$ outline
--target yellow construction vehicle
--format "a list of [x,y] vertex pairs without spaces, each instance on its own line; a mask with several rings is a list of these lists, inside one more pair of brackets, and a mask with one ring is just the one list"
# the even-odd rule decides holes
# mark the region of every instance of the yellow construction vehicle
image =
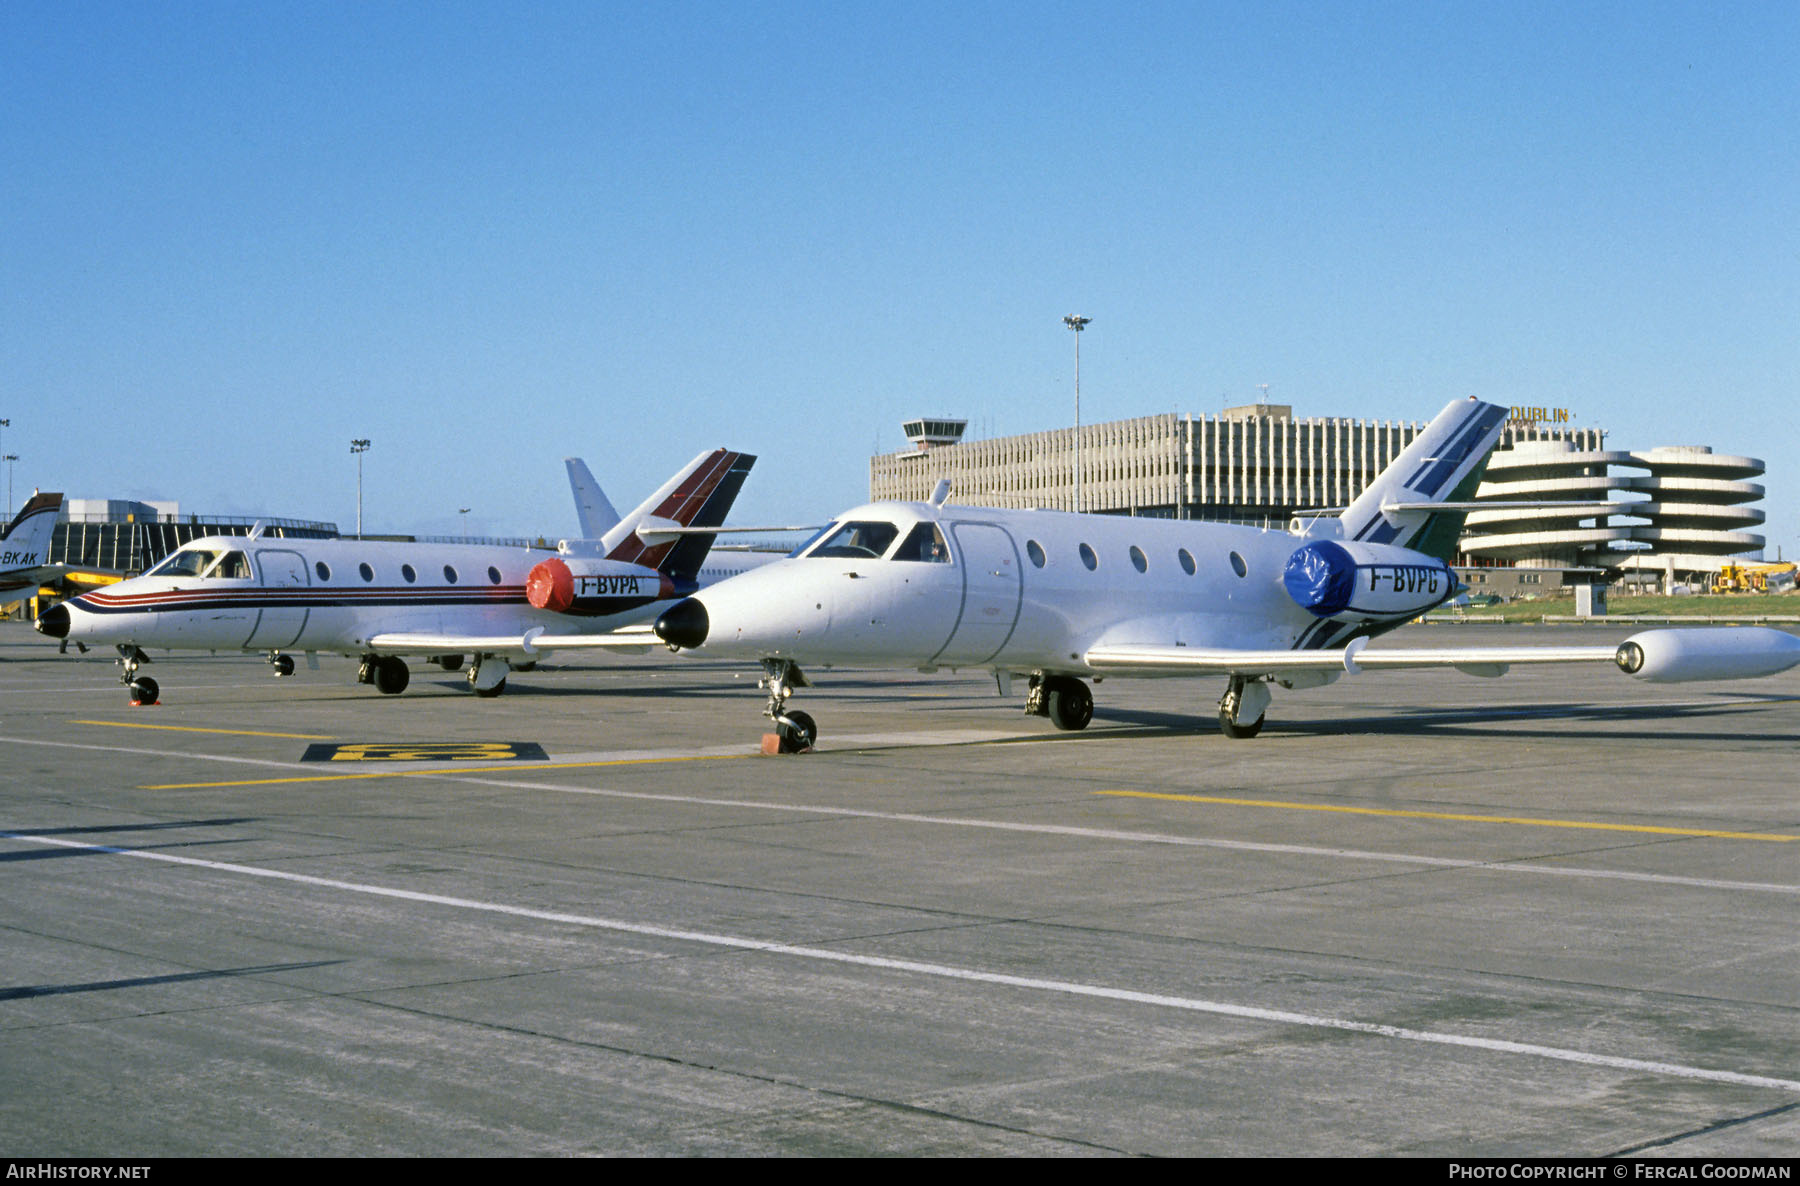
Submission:
[[1747,563],[1725,562],[1710,586],[1713,593],[1763,593],[1793,588],[1795,584],[1797,565],[1793,562],[1771,563]]

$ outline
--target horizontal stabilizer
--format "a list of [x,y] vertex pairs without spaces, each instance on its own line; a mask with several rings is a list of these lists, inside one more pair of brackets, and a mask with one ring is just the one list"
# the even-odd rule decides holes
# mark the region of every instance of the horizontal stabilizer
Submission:
[[721,526],[717,527],[685,527],[668,520],[648,519],[636,529],[636,536],[646,544],[652,546],[670,542],[683,536],[734,534],[809,532],[820,530],[820,525]]
[[1385,502],[1380,506],[1383,514],[1448,511],[1472,512],[1502,510],[1577,511],[1590,514],[1617,513],[1632,513],[1633,502],[1578,502],[1547,500],[1531,501],[1474,501],[1452,502]]

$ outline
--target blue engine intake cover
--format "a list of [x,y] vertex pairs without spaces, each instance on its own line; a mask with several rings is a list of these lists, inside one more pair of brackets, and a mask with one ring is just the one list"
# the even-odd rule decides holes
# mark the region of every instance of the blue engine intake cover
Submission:
[[1452,595],[1458,585],[1454,573],[1442,560],[1389,545],[1316,541],[1295,550],[1283,570],[1283,584],[1293,602],[1319,617],[1351,621],[1371,621],[1410,617],[1438,605]]

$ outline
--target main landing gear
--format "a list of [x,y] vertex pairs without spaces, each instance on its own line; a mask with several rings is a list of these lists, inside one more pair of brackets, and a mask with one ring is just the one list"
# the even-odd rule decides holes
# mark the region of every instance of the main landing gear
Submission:
[[1265,710],[1271,701],[1271,695],[1265,682],[1246,678],[1240,675],[1233,675],[1219,703],[1218,717],[1221,730],[1226,737],[1234,739],[1247,739],[1256,736],[1263,726]]
[[403,659],[392,656],[385,657],[370,654],[362,656],[357,678],[359,683],[374,685],[379,692],[386,695],[395,695],[404,691],[410,680],[410,671]]
[[[1073,731],[1084,729],[1093,719],[1093,700],[1090,690],[1082,680],[1069,676],[1040,673],[1031,674],[1025,705],[1025,713],[1046,717],[1059,729]],[[1259,679],[1233,675],[1218,707],[1219,724],[1224,736],[1234,739],[1246,739],[1256,736],[1263,727],[1265,710],[1272,700],[1267,683]]]
[[292,657],[277,651],[272,651],[266,656],[276,678],[280,678],[292,675],[295,669],[295,664]]
[[496,656],[482,655],[470,666],[467,676],[470,688],[478,697],[487,698],[497,697],[504,692],[507,676],[511,669],[507,660]]
[[[357,680],[360,684],[373,684],[381,694],[395,695],[404,691],[410,683],[410,671],[405,661],[399,657],[364,654],[361,659]],[[507,677],[513,669],[506,659],[491,655],[477,655],[467,671],[468,685],[475,695],[484,698],[498,697],[505,691]],[[430,661],[445,670],[454,671],[461,667],[463,659],[460,655],[435,657]]]
[[120,679],[127,687],[131,704],[138,706],[154,705],[158,702],[159,686],[153,678],[136,674],[140,664],[150,662],[149,656],[135,645],[119,644],[117,648],[120,658],[116,661],[120,669]]
[[809,714],[798,710],[788,711],[784,705],[795,689],[809,686],[807,679],[796,664],[789,660],[776,658],[764,658],[762,662],[766,675],[757,685],[768,691],[769,701],[764,713],[774,724],[777,752],[785,754],[806,752],[812,749],[817,737],[817,725]]
[[1025,705],[1026,714],[1048,717],[1059,730],[1078,731],[1087,727],[1093,717],[1093,700],[1091,692],[1084,682],[1074,677],[1034,673],[1030,678]]

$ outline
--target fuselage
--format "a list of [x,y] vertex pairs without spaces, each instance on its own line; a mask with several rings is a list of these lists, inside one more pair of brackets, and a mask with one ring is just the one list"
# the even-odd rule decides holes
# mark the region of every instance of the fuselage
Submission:
[[64,637],[82,643],[177,649],[315,651],[358,654],[375,635],[399,633],[518,634],[540,627],[559,633],[595,633],[652,617],[660,602],[742,569],[741,554],[710,557],[699,581],[656,589],[653,578],[642,592],[621,591],[615,612],[564,614],[535,608],[527,599],[527,574],[554,553],[540,549],[473,544],[227,537],[208,537],[190,542],[144,575],[69,599],[41,620],[66,627]]
[[1092,674],[1082,657],[1096,645],[1136,644],[1267,650],[1340,646],[1351,637],[1389,627],[1453,594],[1454,576],[1443,562],[1415,554],[1395,555],[1395,563],[1358,567],[1355,576],[1386,596],[1381,583],[1417,586],[1401,594],[1407,613],[1321,615],[1297,602],[1287,576],[1297,552],[1318,540],[1286,531],[1199,522],[909,503],[877,503],[847,511],[793,556],[721,583],[671,610],[658,629],[667,640],[713,656],[789,659],[804,666],[854,663]]

